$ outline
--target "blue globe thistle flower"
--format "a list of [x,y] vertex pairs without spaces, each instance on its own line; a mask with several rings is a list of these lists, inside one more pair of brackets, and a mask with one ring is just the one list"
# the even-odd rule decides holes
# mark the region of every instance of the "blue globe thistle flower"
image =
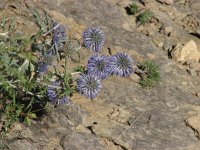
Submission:
[[82,74],[82,75],[78,81],[77,82],[77,86],[78,92],[88,98],[92,99],[96,98],[99,92],[102,87],[101,82],[99,78],[99,77],[96,76],[92,74]]
[[53,41],[55,45],[55,47],[58,51],[62,51],[64,48],[64,44],[67,40],[67,35],[65,26],[61,24],[55,23],[54,24],[54,28],[55,26],[54,32]]
[[42,74],[47,72],[48,68],[48,64],[44,63],[40,63],[38,66],[38,70],[39,74]]
[[88,28],[85,32],[84,30],[83,34],[84,46],[85,44],[86,48],[91,49],[96,52],[100,52],[103,47],[104,43],[104,36],[105,38],[104,32],[99,28],[97,28],[93,27],[95,28]]
[[69,97],[68,96],[64,96],[60,98],[59,97],[56,90],[57,89],[59,88],[60,84],[59,82],[53,82],[49,87],[48,85],[47,94],[47,95],[49,99],[52,103],[56,105],[69,103],[70,101]]
[[52,82],[51,85],[48,86],[47,91],[47,95],[50,101],[51,100],[52,101],[57,98],[58,95],[57,94],[56,90],[60,84],[59,82],[55,81],[56,82]]
[[52,89],[48,88],[47,91],[47,95],[49,99],[49,100],[53,101],[57,98],[57,94],[55,90],[56,89]]
[[115,55],[110,57],[110,64],[112,69],[111,70],[111,74],[122,77],[126,77],[132,73],[134,72],[133,66],[134,62],[130,56],[125,53],[119,53]]
[[102,56],[98,55],[93,55],[88,61],[87,69],[89,74],[93,74],[97,76],[101,79],[104,79],[110,75],[110,71],[111,67],[110,66],[110,62],[107,56],[103,55]]
[[56,105],[69,104],[70,102],[70,100],[68,96],[63,96],[65,97],[55,99],[51,102],[54,103]]

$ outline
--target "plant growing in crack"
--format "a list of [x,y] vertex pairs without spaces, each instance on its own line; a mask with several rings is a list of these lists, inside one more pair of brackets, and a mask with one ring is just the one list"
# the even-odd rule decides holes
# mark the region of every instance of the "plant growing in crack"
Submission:
[[160,82],[160,73],[159,68],[156,64],[155,62],[151,61],[145,61],[145,62],[139,65],[138,67],[140,70],[136,72],[138,73],[141,78],[139,82],[140,85],[145,88],[150,88],[154,86],[158,83],[159,80]]
[[127,7],[125,8],[128,14],[131,15],[136,15],[134,14],[138,13],[139,9],[137,5],[134,3],[131,4]]
[[149,22],[154,15],[153,12],[149,11],[151,10],[146,10],[142,13],[138,15],[140,16],[137,17],[137,23],[138,21],[140,25],[144,25],[148,23],[149,23]]

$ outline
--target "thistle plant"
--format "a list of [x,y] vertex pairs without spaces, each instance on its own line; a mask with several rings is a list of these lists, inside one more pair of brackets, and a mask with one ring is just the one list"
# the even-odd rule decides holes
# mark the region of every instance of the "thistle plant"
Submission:
[[50,86],[49,84],[47,91],[47,95],[49,99],[54,105],[67,104],[70,102],[70,99],[67,95],[63,96],[59,96],[59,91],[60,93],[62,92],[58,90],[61,90],[60,82],[56,81],[54,81]]
[[104,55],[93,55],[93,57],[92,55],[88,61],[87,68],[87,70],[89,74],[93,74],[97,76],[101,79],[104,79],[110,75],[110,70],[111,70],[109,57],[108,57]]
[[96,98],[99,92],[102,87],[100,79],[96,76],[92,74],[82,74],[82,76],[78,79],[77,83],[77,87],[78,93],[79,93],[92,100],[92,99]]
[[111,70],[111,74],[122,77],[126,77],[130,75],[130,74],[134,72],[133,66],[134,64],[134,62],[130,56],[125,53],[119,53],[113,56],[111,56],[110,61]]
[[53,41],[55,46],[55,48],[57,51],[57,52],[61,51],[60,52],[64,51],[64,46],[67,41],[67,35],[65,26],[61,24],[59,24],[55,22],[54,25],[54,30],[53,34],[54,33],[53,37]]
[[144,12],[140,14],[137,18],[137,22],[138,22],[142,25],[144,25],[150,21],[150,20],[153,16],[154,15],[153,12],[149,11],[150,10],[145,10]]
[[103,47],[104,43],[104,37],[105,35],[103,31],[99,28],[88,28],[87,30],[83,32],[83,40],[84,40],[83,42],[86,48],[93,50],[95,52],[100,52]]
[[10,40],[5,42],[1,42],[0,47],[0,65],[1,63],[0,70],[1,70],[0,75],[0,90],[2,95],[1,100],[2,105],[3,103],[3,116],[0,120],[4,122],[3,132],[7,132],[14,122],[18,121],[23,120],[27,123],[26,121],[30,121],[30,117],[33,118],[34,114],[30,115],[35,103],[42,100],[41,107],[43,102],[43,95],[40,94],[45,90],[45,86],[37,85],[36,80],[32,75],[35,69],[36,60],[35,57],[28,52],[24,51],[23,47],[18,48],[17,44],[14,44],[14,39],[11,43]]
[[[36,24],[40,27],[40,31],[31,37],[14,37],[15,25],[11,20],[11,25],[6,25],[6,21],[5,17],[1,22],[0,39],[0,71],[0,100],[0,111],[4,113],[0,118],[0,122],[4,122],[3,131],[7,132],[14,122],[19,121],[24,121],[30,125],[32,119],[37,119],[37,112],[45,109],[48,100],[55,105],[66,104],[70,104],[70,98],[75,91],[74,79],[68,71],[67,62],[69,58],[73,60],[75,53],[79,60],[80,59],[79,52],[81,45],[76,39],[69,39],[65,26],[52,20],[46,12],[44,12],[45,16],[40,15],[38,11],[31,9],[32,13],[36,20]],[[95,53],[88,59],[87,67],[83,67],[76,68],[76,71],[83,72],[77,82],[76,92],[92,100],[96,98],[102,88],[102,80],[107,78],[110,75],[114,75],[122,77],[126,77],[134,72],[134,61],[127,53],[117,53],[116,55],[110,56],[101,55],[100,53],[104,45],[105,35],[103,29],[92,27],[94,28],[89,28],[83,32],[83,43],[86,48],[90,49]],[[141,67],[141,69],[147,72],[142,78],[140,85],[149,86],[160,78],[159,73],[156,67],[150,63],[144,63]],[[54,62],[61,63],[61,59],[64,59],[63,72],[59,72]],[[145,14],[138,18],[142,24],[147,20],[149,15]],[[49,65],[53,65],[54,71],[48,71]],[[135,5],[130,5],[135,13],[137,9]]]
[[[0,77],[1,105],[3,109],[0,111],[4,114],[0,116],[0,121],[4,123],[2,132],[7,132],[14,122],[19,121],[23,121],[30,125],[32,119],[37,119],[37,113],[44,109],[47,103],[46,98],[47,85],[45,80],[41,79],[38,81],[39,76],[34,72],[44,73],[48,70],[48,65],[51,65],[52,61],[49,56],[54,56],[54,46],[51,42],[45,41],[38,46],[46,51],[39,51],[39,56],[33,55],[31,47],[33,41],[38,40],[37,38],[42,38],[39,36],[48,30],[51,26],[43,27],[45,23],[41,25],[41,30],[35,36],[29,37],[16,36],[13,27],[15,25],[7,25],[4,18],[1,22],[1,26],[0,35],[5,35],[2,33],[9,33],[9,38],[5,39],[4,41],[4,37],[0,36],[0,65],[0,70],[1,68]],[[67,94],[71,92],[71,85],[63,83],[66,90],[63,90],[59,93],[55,93],[59,96],[52,100],[55,104],[60,104],[69,100]],[[38,24],[43,22],[38,20]],[[39,60],[41,55],[43,59]],[[59,32],[57,35],[61,34]]]
[[44,63],[40,63],[38,66],[38,70],[39,74],[43,74],[47,72],[48,68],[48,64]]

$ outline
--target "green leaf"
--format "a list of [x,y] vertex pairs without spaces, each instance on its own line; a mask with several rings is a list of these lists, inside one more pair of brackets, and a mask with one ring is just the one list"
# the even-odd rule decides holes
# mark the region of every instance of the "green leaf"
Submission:
[[29,66],[29,64],[30,62],[26,59],[19,69],[19,71],[24,73],[24,72],[28,70]]

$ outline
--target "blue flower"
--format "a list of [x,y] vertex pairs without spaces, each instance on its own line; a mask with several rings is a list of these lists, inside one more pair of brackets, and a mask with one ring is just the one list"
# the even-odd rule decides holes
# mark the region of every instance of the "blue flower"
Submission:
[[54,82],[50,85],[48,87],[47,91],[47,95],[49,99],[52,103],[56,105],[69,103],[70,101],[69,97],[68,96],[64,96],[60,98],[59,97],[56,90],[59,89],[60,83],[55,81],[56,82]]
[[67,35],[65,26],[61,24],[54,23],[54,27],[55,27],[54,31],[53,40],[55,47],[58,51],[60,51],[64,50],[64,44],[67,40]]
[[99,77],[96,76],[92,74],[82,74],[82,75],[78,81],[77,82],[77,86],[78,92],[88,98],[92,99],[96,98],[99,92],[102,87],[101,82],[99,78]]
[[38,66],[38,70],[39,74],[42,74],[47,72],[48,70],[48,64],[44,63],[40,63]]
[[70,100],[68,96],[63,96],[65,97],[54,99],[52,102],[56,105],[65,104],[69,104],[70,102]]
[[93,55],[88,61],[87,70],[89,74],[93,74],[97,76],[101,79],[104,79],[110,75],[110,62],[107,56],[103,55],[102,56],[98,55]]
[[130,74],[134,72],[133,66],[134,62],[130,56],[125,53],[119,53],[115,55],[110,57],[110,64],[112,69],[111,70],[111,74],[122,77],[126,77],[130,75]]
[[83,36],[84,44],[86,47],[86,48],[91,49],[96,52],[100,52],[103,47],[104,43],[104,36],[105,36],[103,31],[99,28],[88,28],[87,30],[83,32]]

